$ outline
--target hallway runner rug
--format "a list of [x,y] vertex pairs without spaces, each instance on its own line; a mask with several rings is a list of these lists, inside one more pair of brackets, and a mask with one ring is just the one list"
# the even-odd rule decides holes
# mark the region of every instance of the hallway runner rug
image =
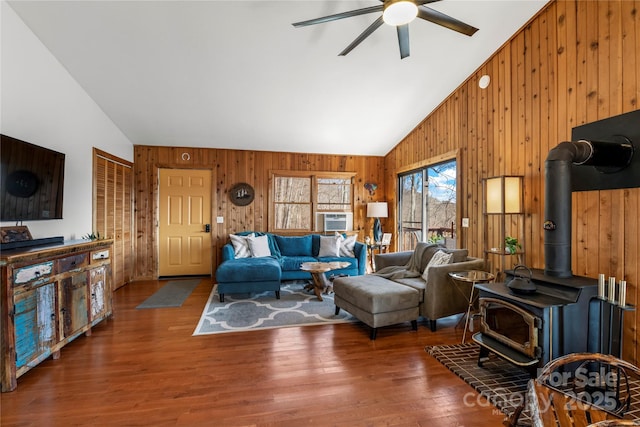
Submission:
[[355,322],[355,318],[343,309],[336,316],[333,294],[322,295],[324,301],[319,301],[313,292],[304,290],[305,283],[288,283],[280,287],[281,298],[277,300],[273,291],[248,294],[225,294],[225,303],[220,303],[217,291],[217,285],[213,288],[193,336],[232,332],[240,332],[263,329]]
[[138,309],[161,308],[181,307],[185,300],[190,296],[193,291],[200,283],[202,279],[191,279],[189,280],[174,280],[168,281],[165,285],[136,307]]
[[[526,395],[527,384],[530,377],[527,372],[504,360],[490,353],[489,360],[483,363],[483,368],[477,365],[479,346],[474,343],[436,346],[426,346],[425,351],[466,382],[491,403],[507,415],[510,416],[523,401]],[[518,426],[531,426],[531,418],[526,410],[520,414]]]

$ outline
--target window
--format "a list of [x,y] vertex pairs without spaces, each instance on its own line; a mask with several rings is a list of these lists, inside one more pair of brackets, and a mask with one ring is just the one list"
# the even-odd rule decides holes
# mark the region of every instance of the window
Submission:
[[317,200],[318,204],[317,207],[319,211],[338,211],[347,212],[352,211],[351,200],[351,178],[327,178],[317,177]]
[[271,171],[270,231],[302,231],[307,232],[319,230],[323,227],[324,213],[347,212],[353,212],[353,178],[356,173],[320,172]]
[[275,228],[278,230],[311,230],[311,219],[312,202],[311,195],[311,177],[291,177],[277,176],[274,180],[274,197],[275,219]]
[[455,228],[456,218],[456,160],[428,166],[399,175],[399,191],[398,210],[400,221],[399,250],[413,250],[418,242],[434,242],[442,243],[450,247],[456,247],[456,232]]

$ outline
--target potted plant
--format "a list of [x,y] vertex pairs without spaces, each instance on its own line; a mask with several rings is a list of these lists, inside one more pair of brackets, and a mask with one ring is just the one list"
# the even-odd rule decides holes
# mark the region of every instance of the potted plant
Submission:
[[510,236],[506,236],[505,239],[505,252],[509,254],[515,254],[519,248],[521,250],[521,246],[517,238]]

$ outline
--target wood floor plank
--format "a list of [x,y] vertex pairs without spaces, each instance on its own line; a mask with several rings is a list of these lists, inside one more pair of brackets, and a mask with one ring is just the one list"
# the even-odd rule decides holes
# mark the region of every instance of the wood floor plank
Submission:
[[0,394],[0,423],[3,427],[52,425],[145,426],[373,426],[486,427],[499,425],[504,417],[459,378],[425,352],[425,346],[460,342],[462,331],[455,328],[457,316],[439,321],[437,333],[431,332],[425,323],[413,332],[409,323],[380,329],[376,341],[369,341],[369,329],[362,323],[314,326],[201,336],[192,336],[211,289],[210,279],[204,279],[180,308],[136,310],[137,305],[162,286],[160,281],[137,282],[118,289],[114,294],[114,317],[93,328],[92,336],[79,338],[63,349],[59,360],[49,359],[19,378],[17,391]]

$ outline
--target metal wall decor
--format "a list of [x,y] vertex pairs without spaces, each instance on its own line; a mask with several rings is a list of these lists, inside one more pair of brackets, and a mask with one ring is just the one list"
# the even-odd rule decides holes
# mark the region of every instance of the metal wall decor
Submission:
[[246,183],[238,183],[233,186],[229,191],[229,197],[232,203],[237,206],[245,206],[250,204],[254,199],[255,194],[254,190],[252,186]]
[[377,188],[377,184],[371,182],[367,182],[364,184],[364,188],[370,192],[368,193],[372,196],[375,195],[375,192]]

